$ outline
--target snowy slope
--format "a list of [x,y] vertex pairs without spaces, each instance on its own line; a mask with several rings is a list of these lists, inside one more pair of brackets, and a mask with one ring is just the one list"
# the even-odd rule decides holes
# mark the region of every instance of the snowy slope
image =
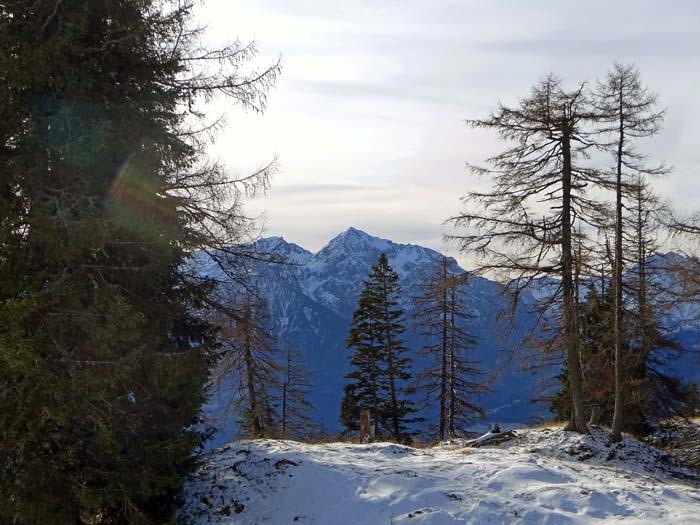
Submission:
[[442,525],[503,525],[688,524],[700,524],[700,490],[685,478],[688,473],[672,465],[661,452],[629,439],[611,448],[604,444],[604,432],[595,430],[592,436],[580,437],[558,429],[522,431],[516,442],[499,447],[463,448],[454,445],[422,450],[390,444],[355,445],[342,443],[314,445],[268,440],[229,444],[210,453],[186,487],[183,513],[197,524],[248,525],[267,523],[274,525],[292,524],[339,525],[419,524]]

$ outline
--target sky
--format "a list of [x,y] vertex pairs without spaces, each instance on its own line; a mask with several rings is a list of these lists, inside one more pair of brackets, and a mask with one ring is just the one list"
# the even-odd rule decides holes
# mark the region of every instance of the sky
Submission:
[[654,184],[684,212],[700,207],[700,1],[616,0],[579,2],[540,0],[425,1],[409,0],[339,1],[281,0],[205,0],[196,15],[208,28],[208,45],[234,40],[255,41],[260,51],[255,63],[260,69],[281,55],[283,71],[269,98],[265,115],[249,114],[221,99],[211,104],[210,112],[226,114],[226,123],[211,151],[233,173],[244,175],[277,156],[280,168],[267,194],[246,204],[250,215],[263,215],[267,235],[280,235],[314,252],[349,225],[396,242],[422,244],[466,261],[455,248],[443,244],[444,221],[460,211],[460,196],[489,182],[469,175],[464,163],[477,164],[505,147],[492,132],[468,129],[463,120],[485,116],[500,102],[514,105],[539,79],[552,72],[562,77],[567,85],[603,78],[615,61],[637,64],[644,83],[659,95],[660,106],[668,109],[662,134],[638,146],[652,158],[673,165],[674,174]]

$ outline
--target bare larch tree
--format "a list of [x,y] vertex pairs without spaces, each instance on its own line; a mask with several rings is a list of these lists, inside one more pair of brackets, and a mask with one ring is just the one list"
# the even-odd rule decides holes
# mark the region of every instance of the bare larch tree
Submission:
[[580,84],[572,91],[565,90],[557,77],[549,76],[535,86],[529,96],[521,99],[517,107],[501,106],[486,119],[466,121],[471,127],[496,130],[502,139],[516,144],[489,159],[489,168],[470,166],[472,174],[492,176],[494,183],[493,189],[485,192],[471,191],[463,200],[464,212],[448,221],[455,226],[469,228],[467,234],[450,236],[463,250],[473,252],[479,259],[479,272],[501,273],[516,301],[521,291],[539,277],[554,276],[561,282],[556,293],[548,302],[548,307],[556,306],[560,313],[566,369],[571,392],[572,418],[567,428],[583,433],[587,432],[584,413],[581,367],[577,345],[574,278],[575,258],[573,225],[576,220],[586,222],[599,212],[600,205],[588,196],[587,187],[601,184],[601,174],[582,163],[588,158],[588,151],[595,147],[593,126],[596,116],[592,111],[585,84]]
[[279,382],[278,376],[279,372],[278,353],[275,339],[270,332],[267,305],[262,297],[245,291],[238,296],[230,299],[226,310],[235,312],[235,315],[221,314],[219,318],[219,326],[221,337],[223,342],[217,376],[221,384],[228,384],[232,386],[232,397],[229,402],[229,411],[240,418],[242,422],[242,429],[255,438],[261,438],[269,435],[274,430],[275,390]]
[[291,345],[287,345],[285,360],[282,371],[283,375],[282,380],[280,416],[279,426],[281,438],[300,438],[306,435],[312,430],[313,422],[311,415],[314,409],[312,404],[309,400],[310,391],[313,385],[310,371],[305,365],[299,352]]
[[636,139],[650,137],[659,132],[663,119],[663,111],[655,111],[657,96],[646,89],[642,84],[636,66],[616,64],[603,83],[599,82],[594,97],[595,105],[604,123],[601,132],[613,138],[606,144],[613,152],[615,161],[614,176],[615,206],[615,239],[613,281],[614,293],[614,336],[615,368],[615,407],[610,437],[615,441],[620,441],[624,416],[624,391],[625,387],[622,350],[623,344],[623,198],[630,176],[649,175],[660,175],[667,171],[663,165],[653,166],[646,165],[644,156],[634,148]]
[[413,299],[414,313],[414,325],[425,340],[421,352],[432,360],[432,365],[425,369],[420,376],[419,382],[421,389],[425,391],[427,399],[438,396],[438,436],[440,440],[456,437],[458,425],[483,415],[483,410],[475,403],[475,398],[486,390],[481,371],[468,355],[473,349],[476,343],[465,325],[473,318],[465,302],[466,274],[451,271],[449,258],[443,256],[437,262],[435,270],[420,284]]

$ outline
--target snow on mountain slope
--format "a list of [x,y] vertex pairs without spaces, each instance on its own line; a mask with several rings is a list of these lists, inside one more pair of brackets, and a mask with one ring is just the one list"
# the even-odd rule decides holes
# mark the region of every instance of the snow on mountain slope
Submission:
[[[381,253],[385,253],[400,279],[407,330],[404,335],[406,346],[413,350],[415,370],[420,371],[425,362],[417,352],[424,342],[411,327],[411,298],[418,284],[434,270],[442,254],[427,248],[410,244],[401,244],[370,235],[355,228],[350,228],[329,241],[327,245],[315,254],[280,237],[260,239],[253,248],[258,252],[272,254],[289,262],[285,265],[262,264],[255,268],[255,280],[269,302],[273,331],[278,338],[281,347],[291,344],[300,350],[305,361],[314,373],[315,386],[310,396],[317,410],[313,416],[329,428],[337,428],[342,389],[349,366],[345,341],[352,314],[365,279]],[[501,422],[522,423],[534,417],[547,414],[542,405],[527,403],[531,399],[543,396],[542,382],[516,369],[515,365],[503,366],[503,349],[512,348],[532,326],[535,301],[555,291],[559,283],[553,278],[540,278],[523,294],[513,326],[497,323],[498,313],[510,305],[502,295],[503,285],[482,277],[470,276],[467,286],[467,304],[474,317],[466,328],[478,340],[473,356],[485,372],[497,376],[497,381],[492,385],[493,393],[478,400],[487,410],[490,419]],[[674,335],[687,347],[700,349],[700,304],[688,303],[673,307],[667,314],[666,324],[675,326]],[[678,362],[677,369],[686,378],[700,375],[700,360],[687,358]],[[662,269],[678,261],[678,254],[664,254],[649,260],[649,267]],[[198,262],[207,273],[225,281],[225,275],[204,260]],[[213,411],[223,403],[228,394],[224,392],[211,406]],[[463,271],[454,259],[450,259],[450,270],[455,273]],[[216,444],[231,440],[231,432],[219,435]],[[659,270],[655,278],[669,280],[668,276]]]
[[[402,301],[407,329],[405,345],[414,350],[415,367],[418,372],[423,365],[417,351],[424,342],[411,328],[412,297],[417,291],[417,286],[434,271],[442,255],[435,251],[418,245],[397,243],[368,234],[355,228],[350,228],[335,237],[305,264],[299,268],[297,276],[300,292],[334,313],[345,322],[334,324],[334,333],[341,334],[335,345],[326,346],[326,355],[332,354],[320,369],[325,371],[328,379],[335,376],[335,383],[326,387],[321,414],[333,414],[323,419],[336,425],[344,375],[348,372],[347,351],[344,346],[345,336],[364,281],[381,253],[386,253],[390,264],[397,272],[402,290]],[[474,317],[468,329],[479,341],[473,357],[482,364],[487,373],[500,367],[498,349],[519,337],[530,324],[527,314],[518,317],[514,334],[500,338],[508,330],[495,328],[498,313],[506,304],[501,294],[503,287],[499,284],[481,277],[473,276],[468,281],[467,301],[470,312]],[[501,379],[509,388],[503,389],[497,384],[494,389],[499,393],[484,401],[488,407],[497,406],[513,407],[514,399],[527,399],[527,392],[532,391],[532,379],[507,371]],[[502,420],[515,420],[515,412],[519,412],[520,421],[527,419],[539,407],[529,406],[524,411],[522,406],[517,410],[505,410],[498,414]],[[453,258],[449,258],[450,272],[457,273],[465,272]]]
[[[664,461],[662,453],[628,438],[612,448],[604,444],[604,431],[594,431],[591,436],[578,436],[558,429],[522,431],[515,442],[499,447],[467,448],[445,446],[428,449],[416,449],[390,444],[357,445],[342,443],[314,445],[267,440],[228,444],[210,453],[185,487],[183,513],[196,524],[247,525],[259,524],[374,525],[383,524],[428,525],[636,525],[656,523],[699,524],[700,489],[674,476],[683,477],[688,473]],[[605,461],[615,449],[614,460]],[[580,450],[588,451],[588,456],[579,455]]]
[[[315,255],[280,237],[261,238],[254,247],[259,253],[268,253],[287,260],[290,265],[262,264],[255,268],[255,281],[269,302],[273,330],[282,347],[289,343],[300,350],[306,362],[313,371],[315,386],[310,397],[317,409],[314,416],[326,426],[337,429],[344,376],[349,372],[348,351],[345,347],[347,332],[364,280],[382,252],[399,275],[402,292],[402,305],[406,312],[406,345],[414,351],[415,369],[419,372],[423,366],[418,351],[423,341],[411,328],[411,298],[418,284],[434,270],[441,256],[438,252],[421,246],[397,243],[370,235],[354,228],[350,228],[334,238]],[[498,312],[505,304],[500,295],[503,286],[487,279],[474,276],[468,282],[468,306],[474,317],[468,330],[479,340],[474,356],[489,373],[499,368],[499,346],[508,346],[508,339],[501,341],[494,326]],[[495,385],[496,395],[484,400],[487,407],[505,407],[498,411],[498,421],[522,421],[535,412],[538,407],[519,404],[514,400],[526,399],[533,390],[531,377],[510,372],[501,377],[505,388]],[[228,394],[224,392],[211,402],[209,412],[217,412]],[[231,439],[230,427],[217,437],[215,445]],[[450,272],[464,272],[454,259],[450,258]],[[518,319],[522,330],[528,325],[526,316]],[[520,331],[509,336],[516,340]],[[212,273],[220,278],[214,269],[207,269]]]
[[263,253],[270,253],[282,257],[286,262],[297,265],[305,265],[313,258],[313,254],[296,244],[288,242],[283,237],[275,236],[263,238],[257,241],[255,245],[258,250]]
[[[421,277],[431,270],[440,256],[439,252],[416,245],[395,243],[389,240],[378,238],[351,227],[334,238],[309,261],[303,269],[301,283],[307,295],[342,316],[346,316],[355,309],[362,284],[381,253],[386,253],[390,264],[398,274],[401,286],[408,292]],[[458,268],[456,261],[451,258],[451,264],[454,269]],[[408,308],[411,301],[405,300],[403,306]],[[405,299],[410,295],[406,292]]]

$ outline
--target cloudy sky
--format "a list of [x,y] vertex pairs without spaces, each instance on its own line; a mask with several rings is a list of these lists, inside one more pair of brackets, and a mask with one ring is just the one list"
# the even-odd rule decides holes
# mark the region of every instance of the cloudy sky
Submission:
[[331,237],[350,226],[400,242],[418,243],[457,255],[455,249],[442,245],[443,221],[459,211],[459,197],[481,182],[466,173],[465,162],[477,163],[500,148],[497,138],[487,132],[467,129],[462,120],[483,116],[499,101],[512,104],[543,76],[554,71],[570,84],[603,76],[615,60],[638,65],[645,83],[660,95],[660,103],[668,109],[664,133],[640,148],[673,165],[676,172],[657,186],[681,208],[700,207],[700,4],[696,0],[676,1],[617,0],[576,2],[559,0],[401,1],[206,0],[198,16],[208,26],[211,43],[238,38],[258,42],[260,67],[281,54],[284,69],[263,117],[226,108],[227,126],[219,136],[214,152],[232,171],[244,173],[278,155],[281,168],[268,195],[249,204],[250,213],[266,213],[267,234],[281,236],[314,251],[323,246]]

